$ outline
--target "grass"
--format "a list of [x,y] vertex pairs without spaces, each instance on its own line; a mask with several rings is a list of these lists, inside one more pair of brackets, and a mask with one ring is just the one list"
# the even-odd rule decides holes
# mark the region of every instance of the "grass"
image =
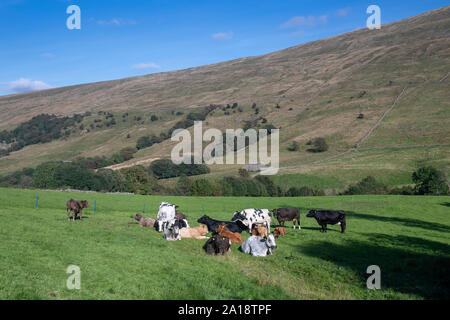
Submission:
[[[450,264],[450,219],[448,215],[450,197],[356,196],[352,197],[278,198],[205,198],[144,196],[57,192],[10,189],[0,189],[0,299],[332,299],[449,299],[450,285],[447,274]],[[198,240],[167,241],[154,230],[141,228],[129,217],[141,211],[146,203],[147,216],[155,217],[157,205],[163,200],[180,205],[180,210],[187,215],[192,226],[198,225],[195,220],[202,215],[202,204],[206,213],[215,218],[229,220],[233,211],[249,207],[272,208],[288,205],[301,207],[303,229],[299,231],[289,228],[287,236],[277,240],[278,247],[272,256],[255,258],[238,251],[238,245],[232,244],[232,253],[224,257],[207,256],[202,249],[204,241]],[[316,222],[304,216],[309,208],[329,208],[346,210],[348,217],[348,231],[341,235],[337,226],[332,226],[327,234],[320,233]],[[85,210],[85,221],[67,222],[64,204],[70,197],[88,199],[91,207]],[[366,268],[371,265],[380,265],[383,289],[375,291],[366,289]],[[66,287],[66,268],[73,264],[81,267],[81,290],[70,291]],[[39,196],[39,209],[34,208],[37,193]],[[93,203],[97,200],[97,212],[93,213]]]

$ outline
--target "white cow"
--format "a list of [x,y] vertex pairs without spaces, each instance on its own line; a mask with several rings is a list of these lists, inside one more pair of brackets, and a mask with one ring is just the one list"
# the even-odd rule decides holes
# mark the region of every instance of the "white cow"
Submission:
[[175,219],[176,211],[176,205],[173,205],[166,202],[162,202],[159,206],[159,210],[157,216],[158,232],[163,232],[164,230],[167,226],[168,222],[173,220]]
[[259,257],[266,256],[272,254],[272,251],[277,248],[274,236],[271,234],[267,237],[262,237],[252,236],[246,239],[244,243],[242,244],[241,249],[244,253],[246,253]]
[[257,224],[261,224],[266,227],[270,234],[271,217],[269,209],[246,209],[241,212],[235,212],[232,218],[232,221],[236,221],[239,220],[248,227],[248,230],[251,234],[253,225]]

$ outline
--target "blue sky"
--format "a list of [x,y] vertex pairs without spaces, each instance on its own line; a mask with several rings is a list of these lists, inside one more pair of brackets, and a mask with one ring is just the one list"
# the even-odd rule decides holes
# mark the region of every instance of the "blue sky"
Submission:
[[[0,95],[91,82],[108,80],[187,68],[242,57],[258,55],[365,27],[367,17],[366,8],[373,3],[381,8],[382,24],[399,20],[447,5],[449,0],[398,0],[342,1],[320,0],[231,0],[227,1],[213,0],[0,0]],[[74,4],[81,8],[81,30],[67,30],[66,21],[69,16],[66,12],[67,7]]]

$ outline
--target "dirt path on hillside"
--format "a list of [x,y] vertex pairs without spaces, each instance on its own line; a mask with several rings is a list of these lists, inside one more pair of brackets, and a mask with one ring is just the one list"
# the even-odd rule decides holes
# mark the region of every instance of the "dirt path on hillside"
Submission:
[[367,140],[378,127],[382,122],[387,115],[392,111],[397,104],[397,103],[403,95],[407,89],[408,87],[409,86],[405,86],[402,91],[396,98],[394,102],[391,107],[386,110],[381,117],[377,122],[361,140],[356,144],[355,148],[358,149],[363,142]]
[[160,158],[142,158],[132,162],[122,163],[106,167],[104,168],[106,169],[110,169],[116,171],[122,169],[131,167],[139,165],[148,165],[157,160],[162,159]]

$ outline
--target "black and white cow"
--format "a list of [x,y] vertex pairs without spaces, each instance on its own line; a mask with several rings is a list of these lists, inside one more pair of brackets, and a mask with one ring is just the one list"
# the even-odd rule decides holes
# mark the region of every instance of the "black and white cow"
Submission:
[[178,206],[170,204],[166,202],[162,202],[159,206],[159,210],[157,216],[157,223],[155,224],[156,228],[157,226],[158,232],[163,232],[167,226],[168,222],[175,219],[176,213],[176,209]]
[[315,218],[317,222],[322,228],[321,232],[327,232],[327,223],[332,225],[339,224],[341,227],[341,232],[344,233],[346,228],[346,214],[344,211],[322,210],[311,210],[307,215],[308,218]]
[[167,240],[171,241],[182,240],[180,229],[187,228],[187,221],[184,219],[174,219],[167,222],[166,221],[166,226],[164,229],[164,238]]
[[271,218],[270,211],[267,209],[246,209],[240,212],[235,212],[231,220],[234,221],[242,221],[242,223],[248,227],[248,230],[251,234],[252,229],[255,224],[261,224],[266,227],[270,234],[270,230]]

